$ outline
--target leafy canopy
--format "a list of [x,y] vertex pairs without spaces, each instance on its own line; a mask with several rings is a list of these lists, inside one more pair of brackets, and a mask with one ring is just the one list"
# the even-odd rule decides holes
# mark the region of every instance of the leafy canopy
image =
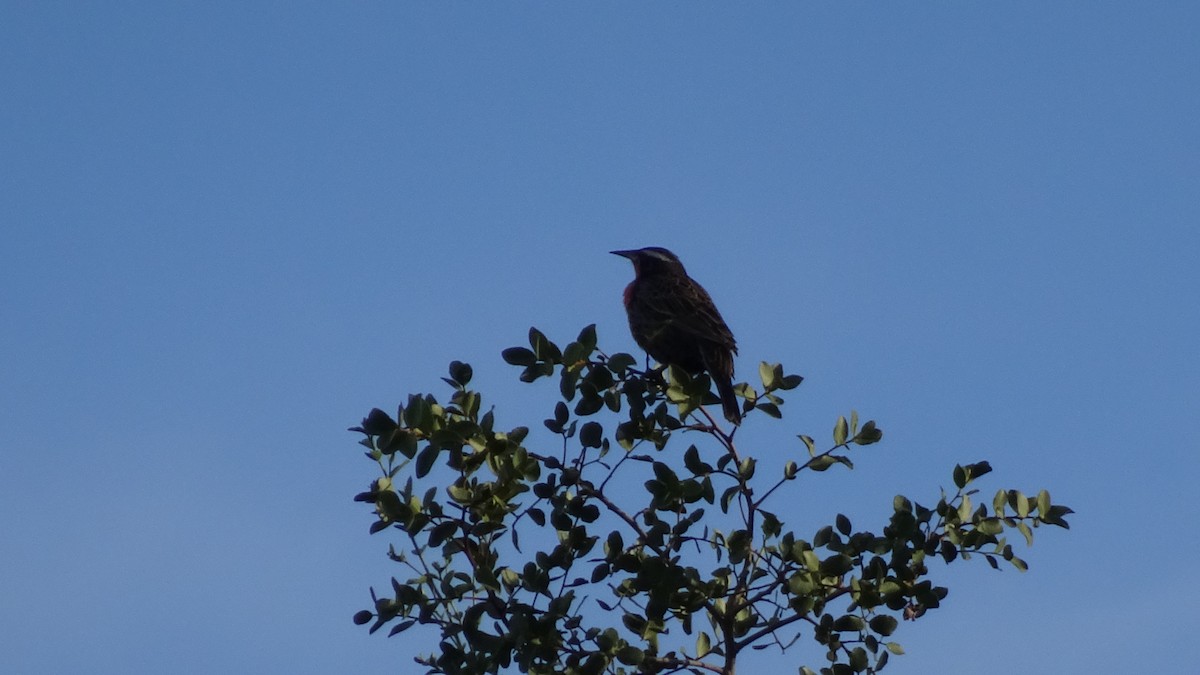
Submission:
[[[992,567],[1028,568],[1004,535],[1016,529],[1028,545],[1040,525],[1066,526],[1070,508],[1052,503],[1049,493],[999,490],[988,504],[973,485],[993,468],[984,461],[953,467],[954,493],[941,492],[930,508],[900,495],[875,529],[857,529],[844,514],[806,535],[793,531],[776,510],[798,479],[836,467],[853,468],[850,452],[883,439],[874,420],[860,424],[857,413],[837,419],[828,447],[800,434],[793,460],[759,471],[759,460],[735,445],[736,428],[726,428],[703,406],[715,402],[707,375],[639,369],[633,355],[599,351],[594,325],[562,348],[532,328],[528,346],[505,349],[501,356],[529,383],[557,376],[559,399],[544,424],[554,441],[532,443],[528,426],[499,431],[479,392],[471,390],[472,368],[458,361],[450,363],[446,404],[429,394],[411,395],[393,416],[375,408],[355,429],[380,473],[356,499],[374,506],[371,533],[392,533],[389,557],[405,570],[382,594],[372,589],[373,606],[355,614],[354,622],[395,635],[422,625],[435,627],[439,641],[418,661],[432,673],[471,674],[513,669],[533,673],[733,673],[739,656],[749,649],[788,649],[804,636],[817,643],[823,662],[800,673],[878,673],[902,647],[891,639],[903,620],[915,620],[944,601],[949,591],[930,579],[930,563],[982,558]],[[777,364],[762,363],[758,385],[737,384],[747,419],[782,417],[783,393],[803,382]]]

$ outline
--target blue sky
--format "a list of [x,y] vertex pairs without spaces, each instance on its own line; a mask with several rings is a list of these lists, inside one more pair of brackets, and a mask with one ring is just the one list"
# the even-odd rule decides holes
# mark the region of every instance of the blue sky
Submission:
[[[808,379],[789,398],[784,421],[752,420],[742,450],[779,465],[797,451],[794,433],[824,434],[852,407],[881,424],[886,441],[859,454],[854,473],[828,472],[799,486],[791,525],[811,532],[842,510],[863,527],[885,521],[894,493],[932,503],[955,463],[989,459],[996,470],[981,487],[1044,488],[1077,511],[1071,531],[1039,531],[1025,574],[960,564],[936,574],[952,591],[944,607],[896,634],[907,650],[886,672],[1185,672],[1177,646],[1189,644],[1194,586],[1197,452],[1200,207],[1200,10],[1195,3],[603,3],[35,3],[0,7],[0,598],[0,671],[13,673],[344,672],[384,666],[409,673],[415,640],[367,635],[349,619],[396,569],[384,559],[386,535],[368,536],[369,511],[350,500],[374,475],[345,427],[420,390],[446,394],[440,380],[450,359],[469,361],[505,424],[536,423],[552,409],[554,388],[523,386],[497,356],[535,325],[561,340],[596,322],[603,347],[633,351],[618,298],[632,271],[608,250],[658,244],[673,249],[713,295],[740,342],[739,374],[753,378],[759,360],[779,361]],[[794,651],[759,662],[775,673],[822,661],[806,637]]]

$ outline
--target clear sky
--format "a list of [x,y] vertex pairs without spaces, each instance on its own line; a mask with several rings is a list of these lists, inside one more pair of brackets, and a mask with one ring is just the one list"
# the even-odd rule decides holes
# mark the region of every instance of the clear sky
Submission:
[[[857,470],[810,477],[798,486],[790,524],[807,533],[844,511],[863,527],[882,527],[896,492],[932,504],[955,463],[989,459],[996,470],[981,488],[1045,489],[1077,511],[1071,531],[1039,530],[1026,573],[992,571],[980,560],[934,573],[952,592],[943,608],[897,632],[909,654],[891,661],[890,673],[1187,673],[1194,628],[1197,500],[1200,308],[1200,4],[1192,2],[822,3],[40,2],[0,4],[0,673],[262,673],[413,672],[410,656],[430,643],[368,635],[349,619],[398,568],[384,560],[388,535],[368,536],[369,509],[350,500],[375,476],[346,427],[416,391],[448,392],[440,380],[450,359],[469,361],[505,424],[536,423],[551,411],[555,388],[522,386],[498,355],[535,325],[561,340],[594,322],[608,351],[634,351],[619,301],[632,269],[610,249],[667,245],[708,288],[740,341],[739,374],[753,378],[759,360],[780,361],[807,381],[789,396],[784,421],[751,420],[742,449],[778,466],[799,451],[794,433],[827,437],[836,416],[855,408],[885,429],[884,443],[857,453]],[[791,653],[764,657],[765,673],[822,661],[807,635]]]

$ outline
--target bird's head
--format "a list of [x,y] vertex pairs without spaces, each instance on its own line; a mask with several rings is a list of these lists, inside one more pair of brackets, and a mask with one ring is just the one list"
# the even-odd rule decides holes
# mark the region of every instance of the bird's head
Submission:
[[686,274],[683,266],[678,257],[670,251],[661,247],[647,247],[642,249],[610,251],[613,254],[628,258],[633,264],[636,276],[641,276],[664,272],[672,272]]

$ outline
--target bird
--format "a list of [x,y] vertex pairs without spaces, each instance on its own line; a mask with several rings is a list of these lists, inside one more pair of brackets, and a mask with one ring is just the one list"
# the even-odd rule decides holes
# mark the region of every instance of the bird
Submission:
[[629,259],[633,263],[635,278],[624,290],[624,304],[628,317],[631,333],[636,343],[660,364],[677,366],[694,375],[706,371],[715,384],[720,398],[725,418],[736,426],[741,424],[741,411],[732,386],[734,370],[733,356],[738,353],[735,338],[706,290],[688,275],[682,263],[674,253],[662,247],[647,247],[639,249],[610,251],[615,255]]

